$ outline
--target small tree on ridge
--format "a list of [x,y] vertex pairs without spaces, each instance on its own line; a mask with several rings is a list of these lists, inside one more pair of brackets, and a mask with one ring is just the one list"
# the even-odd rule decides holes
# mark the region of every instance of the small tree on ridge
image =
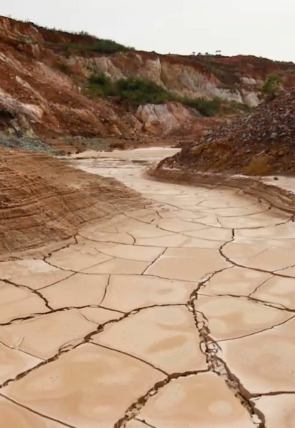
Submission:
[[276,73],[272,73],[268,75],[267,75],[266,79],[262,87],[262,93],[265,99],[268,100],[273,100],[279,94],[280,90],[280,86],[282,82],[282,77]]

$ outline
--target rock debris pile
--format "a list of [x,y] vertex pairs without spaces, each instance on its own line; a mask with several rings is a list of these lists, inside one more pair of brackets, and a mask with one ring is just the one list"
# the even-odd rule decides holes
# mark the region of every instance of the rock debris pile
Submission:
[[189,166],[201,171],[243,173],[250,175],[262,175],[276,173],[295,173],[295,90],[283,94],[271,102],[263,103],[252,113],[239,118],[233,122],[208,135],[201,141],[183,149],[181,153],[167,160],[163,163],[170,166],[174,164]]

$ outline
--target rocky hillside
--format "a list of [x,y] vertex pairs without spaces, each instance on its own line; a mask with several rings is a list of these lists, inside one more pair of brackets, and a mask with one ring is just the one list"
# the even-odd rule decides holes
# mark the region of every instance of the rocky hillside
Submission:
[[239,118],[231,123],[208,135],[201,140],[184,149],[174,157],[166,159],[160,166],[183,168],[198,171],[241,173],[248,175],[289,174],[295,174],[295,90],[282,94],[272,101],[263,103],[252,113]]
[[[282,76],[285,89],[291,87],[295,81],[295,66],[291,63],[279,63],[255,57],[235,57],[231,58],[205,55],[199,55],[186,57],[177,55],[159,55],[155,53],[140,52],[84,34],[73,34],[41,28],[31,23],[24,23],[0,16],[0,129],[30,136],[35,134],[48,137],[53,137],[66,135],[91,137],[98,136],[137,139],[148,138],[152,135],[160,136],[193,136],[201,134],[216,123],[215,119],[204,119],[198,100],[202,97],[213,100],[218,99],[225,113],[230,113],[244,105],[254,106],[258,104],[261,87],[266,75],[272,72],[277,72]],[[127,102],[116,96],[97,95],[89,92],[89,78],[102,75],[114,82],[124,79],[147,79],[158,85],[166,96],[167,100],[161,103],[146,102],[141,105]]]
[[259,104],[261,88],[267,74],[275,72],[283,75],[283,87],[289,88],[295,85],[295,65],[291,63],[284,63],[274,62],[266,59],[247,56],[225,57],[196,55],[198,56],[161,55],[154,53],[132,51],[125,53],[120,52],[109,56],[103,55],[83,58],[77,53],[68,60],[68,64],[81,68],[86,75],[90,72],[96,72],[105,73],[115,80],[134,76],[149,79],[178,95],[192,99],[203,97],[211,99],[215,97],[228,101],[232,101],[254,107]]

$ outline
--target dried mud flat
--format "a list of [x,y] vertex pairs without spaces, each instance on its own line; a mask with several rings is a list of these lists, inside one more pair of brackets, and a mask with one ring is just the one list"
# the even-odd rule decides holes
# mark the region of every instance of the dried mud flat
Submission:
[[0,422],[4,428],[148,428],[264,428],[292,428],[295,424],[295,368],[294,364],[295,292],[295,226],[292,216],[235,189],[190,186],[157,182],[144,177],[141,172],[149,162],[166,155],[162,150],[136,150],[131,152],[109,154],[102,158],[75,161],[77,166],[87,171],[118,179],[147,198],[146,205],[139,209],[121,208],[114,217],[80,230],[76,242],[41,259],[22,258],[0,263],[0,362]]

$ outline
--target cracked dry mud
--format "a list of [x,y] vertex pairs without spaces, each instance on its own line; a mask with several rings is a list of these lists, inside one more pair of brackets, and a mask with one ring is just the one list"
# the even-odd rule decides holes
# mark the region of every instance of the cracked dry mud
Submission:
[[26,259],[0,263],[0,425],[4,428],[185,428],[293,428],[295,424],[295,257],[295,225],[291,217],[252,197],[245,196],[239,189],[201,188],[153,181],[141,175],[145,165],[167,155],[167,150],[136,150],[131,152],[104,154],[102,158],[78,161],[76,165],[91,172],[114,177],[141,193],[146,200],[145,209],[117,212],[113,218],[81,230],[76,237],[76,243],[53,253],[42,260]]

